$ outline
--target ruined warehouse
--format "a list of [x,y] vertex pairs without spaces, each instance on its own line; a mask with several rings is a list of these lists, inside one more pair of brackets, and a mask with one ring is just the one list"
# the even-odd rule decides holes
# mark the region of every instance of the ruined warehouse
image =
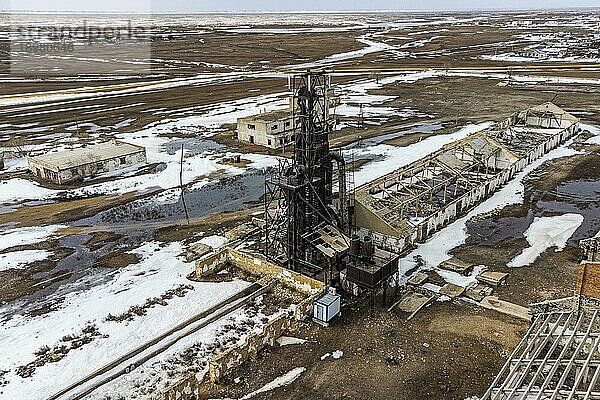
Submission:
[[29,169],[39,178],[58,184],[62,184],[79,181],[100,174],[125,168],[139,164],[146,163],[146,151],[144,147],[115,140],[107,142],[54,153],[50,153],[28,158]]
[[506,121],[447,145],[435,153],[364,185],[356,189],[355,213],[356,223],[364,235],[368,233],[379,246],[397,252],[407,249],[414,243],[422,241],[430,235],[475,206],[511,179],[529,164],[566,141],[578,130],[579,119],[551,103],[546,103],[511,115]]

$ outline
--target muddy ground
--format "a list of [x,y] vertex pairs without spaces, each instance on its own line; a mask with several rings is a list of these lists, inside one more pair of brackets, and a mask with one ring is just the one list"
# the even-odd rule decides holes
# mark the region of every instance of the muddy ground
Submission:
[[[578,246],[579,240],[592,237],[600,230],[600,210],[595,200],[600,192],[600,154],[594,146],[589,154],[551,161],[542,166],[525,180],[524,204],[508,206],[490,215],[474,218],[467,225],[469,237],[466,244],[455,249],[452,253],[462,260],[476,264],[485,264],[495,271],[509,272],[508,285],[500,287],[497,292],[501,298],[525,306],[529,304],[573,295],[582,252]],[[519,268],[509,268],[505,265],[529,245],[523,235],[535,217],[559,215],[567,212],[578,213],[584,215],[584,221],[569,240],[565,249],[559,252],[554,248],[548,249],[532,265]]]
[[[528,327],[526,322],[503,317],[496,313],[452,302],[436,303],[406,322],[408,315],[396,310],[388,312],[378,304],[372,312],[366,300],[344,308],[343,314],[326,330],[313,324],[304,324],[293,336],[309,340],[303,344],[269,348],[258,355],[257,359],[246,363],[214,387],[207,386],[208,394],[202,398],[239,398],[297,367],[305,367],[306,371],[291,385],[252,397],[258,399],[391,399],[421,400],[430,399],[461,400],[483,392]],[[340,349],[344,354],[337,360],[330,356],[321,361],[321,357]]]

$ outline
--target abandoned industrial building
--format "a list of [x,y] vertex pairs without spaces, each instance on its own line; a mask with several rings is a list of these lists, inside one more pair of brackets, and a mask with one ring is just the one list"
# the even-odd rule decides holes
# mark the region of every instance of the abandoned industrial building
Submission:
[[402,251],[417,242],[423,241],[433,232],[438,230],[470,209],[511,179],[529,164],[571,138],[578,130],[578,119],[552,103],[547,103],[513,114],[504,122],[450,144],[432,154],[358,188],[355,195],[356,202],[355,211],[356,224],[366,234],[370,234],[379,246],[395,251]]
[[93,177],[99,174],[113,171],[133,166],[139,164],[146,163],[146,152],[144,147],[114,140],[102,143],[59,152],[42,155],[28,158],[29,168],[31,172],[40,178],[58,184],[64,184],[79,181],[89,177]]
[[276,149],[291,145],[294,138],[294,134],[299,124],[299,117],[294,115],[291,111],[286,109],[262,113],[254,116],[239,118],[237,122],[237,134],[240,141]]
[[[294,95],[289,98],[289,107],[286,109],[265,112],[246,117],[238,118],[237,123],[237,139],[246,143],[255,144],[274,149],[278,149],[292,146],[294,142],[294,134],[300,128],[301,118],[300,120],[298,100]],[[325,113],[325,119],[329,120],[331,124],[335,123],[329,110],[334,108],[340,104],[340,97],[336,95],[334,89],[330,87],[326,89],[325,101],[328,105],[320,111],[315,111]]]
[[[72,3],[54,11],[5,9],[0,27],[4,38],[0,98],[0,399],[203,400],[209,399],[298,400],[600,400],[600,6],[600,0],[553,0],[562,3],[590,2],[598,5],[552,9],[542,0],[511,2],[478,1],[428,4],[381,0],[368,2],[330,1],[315,4],[271,1],[273,10],[261,10],[265,2],[168,2],[152,2],[150,14],[130,1],[118,5],[132,10],[98,12],[110,4]],[[61,35],[63,27],[83,25],[84,31]],[[59,53],[47,51],[56,45],[69,45]]]

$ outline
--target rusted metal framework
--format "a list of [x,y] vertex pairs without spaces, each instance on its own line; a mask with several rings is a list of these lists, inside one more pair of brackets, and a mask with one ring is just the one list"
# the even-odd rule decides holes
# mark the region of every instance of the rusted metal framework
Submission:
[[569,400],[600,399],[600,310],[583,309],[585,310],[559,311],[537,314],[526,335],[514,351],[481,400]]
[[[291,78],[291,86],[293,93],[294,112],[299,117],[300,127],[294,138],[294,156],[292,160],[282,162],[276,174],[265,182],[265,246],[264,251],[267,256],[294,269],[307,269],[320,270],[324,268],[318,259],[323,256],[316,249],[314,233],[325,226],[342,227],[348,222],[345,177],[345,164],[344,159],[329,151],[329,134],[332,128],[329,110],[328,94],[330,85],[330,76],[323,72],[308,72]],[[340,205],[337,212],[333,205],[333,195],[332,184],[334,160],[338,165],[340,196]]]

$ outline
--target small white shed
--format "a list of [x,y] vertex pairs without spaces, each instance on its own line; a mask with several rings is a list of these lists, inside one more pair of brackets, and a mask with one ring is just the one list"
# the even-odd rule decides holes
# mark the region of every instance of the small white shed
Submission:
[[341,307],[341,296],[337,294],[327,293],[315,301],[313,307],[313,317],[314,321],[322,324],[327,326],[334,317],[340,313]]

